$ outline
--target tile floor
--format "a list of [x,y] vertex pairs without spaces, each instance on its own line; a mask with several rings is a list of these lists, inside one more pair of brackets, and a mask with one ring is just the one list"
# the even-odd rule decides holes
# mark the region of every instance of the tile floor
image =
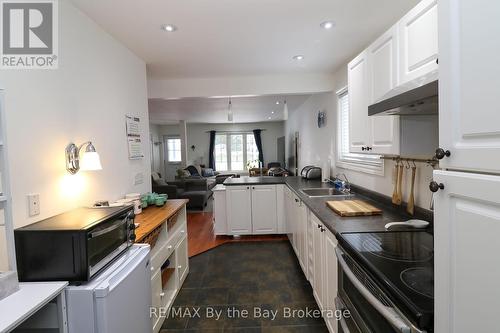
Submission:
[[[254,243],[233,243],[225,244],[190,259],[190,272],[172,307],[185,314],[189,311],[192,316],[171,316],[165,320],[161,333],[174,332],[317,332],[328,332],[323,319],[304,316],[300,313],[292,318],[289,314],[294,310],[318,309],[311,288],[300,268],[295,255],[288,241],[274,241]],[[220,312],[220,319],[211,318],[210,313]],[[274,320],[270,311],[277,311]],[[243,314],[246,309],[248,316],[238,315]],[[269,314],[269,318],[265,318],[263,314]],[[199,311],[199,317],[194,314]]]

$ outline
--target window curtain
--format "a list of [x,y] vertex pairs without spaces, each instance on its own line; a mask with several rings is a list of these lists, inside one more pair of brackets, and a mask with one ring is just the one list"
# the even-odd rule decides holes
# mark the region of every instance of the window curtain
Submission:
[[253,132],[256,145],[259,152],[259,160],[262,164],[263,167],[264,165],[263,151],[261,135],[262,130],[260,129],[254,129]]
[[209,151],[209,168],[212,168],[210,169],[215,170],[215,158],[214,153],[215,145],[216,131],[212,130],[213,131],[210,131]]

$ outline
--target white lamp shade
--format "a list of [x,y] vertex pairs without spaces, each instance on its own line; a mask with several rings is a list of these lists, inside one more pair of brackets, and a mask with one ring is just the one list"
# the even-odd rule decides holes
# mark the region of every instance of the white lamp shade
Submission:
[[80,170],[85,171],[102,170],[102,166],[100,160],[99,154],[96,152],[85,152],[81,158],[80,163]]
[[284,104],[284,108],[283,113],[284,120],[288,120],[289,114],[287,104],[285,100]]

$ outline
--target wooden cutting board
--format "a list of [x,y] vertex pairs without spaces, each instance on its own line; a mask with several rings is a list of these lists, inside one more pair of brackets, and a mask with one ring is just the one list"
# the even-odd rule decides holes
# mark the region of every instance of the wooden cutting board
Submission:
[[338,201],[327,201],[327,205],[335,212],[341,216],[363,216],[378,215],[382,214],[382,210],[381,210],[366,202],[361,200],[342,200]]

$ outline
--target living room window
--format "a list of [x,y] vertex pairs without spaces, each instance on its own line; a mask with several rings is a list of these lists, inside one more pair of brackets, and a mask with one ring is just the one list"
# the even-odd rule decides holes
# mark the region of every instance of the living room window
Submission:
[[368,154],[350,153],[349,135],[349,101],[347,87],[337,92],[338,100],[338,150],[336,166],[340,168],[345,168],[362,172],[379,175],[384,175],[384,167],[383,160],[380,159],[380,155],[372,154]]
[[176,137],[170,137],[172,138],[167,138],[167,161],[170,163],[179,163],[182,161],[181,152],[181,142],[180,138]]
[[247,161],[251,161],[258,160],[258,150],[255,142],[253,133],[220,133],[216,134],[214,154],[215,154],[216,171],[243,171],[247,170]]

